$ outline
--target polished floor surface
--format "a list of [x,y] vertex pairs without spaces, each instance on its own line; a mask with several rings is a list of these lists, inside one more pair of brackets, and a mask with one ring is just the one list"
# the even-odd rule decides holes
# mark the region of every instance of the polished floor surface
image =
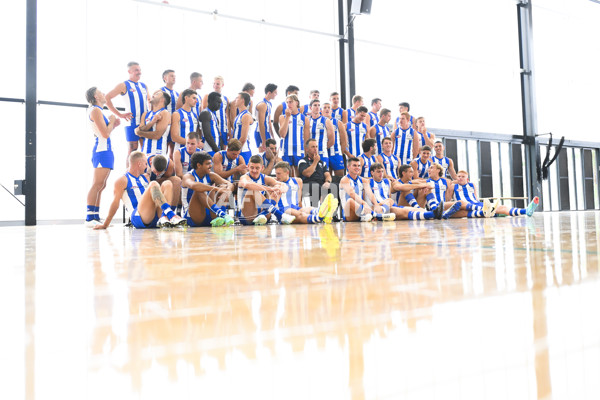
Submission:
[[106,231],[92,231],[80,226],[0,227],[2,254],[0,273],[0,310],[2,321],[0,357],[0,399],[489,399],[600,399],[600,212],[572,212],[568,213],[538,213],[532,218],[524,217],[468,220],[335,224],[328,226],[270,226],[141,231],[115,226]]

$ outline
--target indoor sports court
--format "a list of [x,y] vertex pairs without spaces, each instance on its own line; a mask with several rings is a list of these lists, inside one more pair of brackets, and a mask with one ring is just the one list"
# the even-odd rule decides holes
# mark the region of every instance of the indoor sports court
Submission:
[[[5,399],[445,399],[600,399],[600,234],[598,107],[600,56],[600,2],[593,0],[394,1],[310,0],[302,2],[272,1],[110,0],[102,2],[66,0],[51,3],[29,0],[0,6],[3,53],[13,55],[0,69],[7,78],[0,91],[7,146],[0,171],[0,236],[4,258],[0,270],[0,310],[3,315],[0,398]],[[427,118],[427,130],[441,142],[456,171],[466,170],[479,198],[495,208],[463,218],[379,221],[343,222],[342,204],[331,223],[285,224],[273,216],[266,225],[229,226],[138,229],[128,226],[129,211],[122,201],[108,229],[93,229],[86,222],[87,196],[97,174],[90,158],[95,142],[85,91],[94,85],[105,94],[127,78],[129,61],[137,62],[150,95],[165,83],[163,70],[175,71],[179,93],[190,86],[190,73],[201,72],[204,81],[197,98],[213,93],[213,77],[224,77],[223,94],[232,100],[248,81],[257,86],[252,105],[260,103],[266,83],[279,85],[272,109],[286,100],[286,86],[297,85],[300,106],[310,101],[311,90],[320,89],[321,105],[336,91],[346,111],[359,94],[370,112],[373,98],[391,111],[390,131],[394,131],[400,103],[410,103],[410,116]],[[117,180],[130,169],[124,120],[110,132],[114,162],[98,200],[100,222],[110,213]],[[505,216],[501,209],[526,210],[537,195],[540,204],[528,215]],[[119,113],[129,111],[119,95],[114,104]],[[115,113],[99,107],[109,127]],[[261,151],[260,144],[248,142],[253,155]],[[312,204],[310,198],[299,194],[303,206]]]

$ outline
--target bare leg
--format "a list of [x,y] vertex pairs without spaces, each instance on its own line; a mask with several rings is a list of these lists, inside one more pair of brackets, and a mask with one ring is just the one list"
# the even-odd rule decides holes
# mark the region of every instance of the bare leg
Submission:
[[137,209],[142,220],[145,224],[149,224],[158,214],[159,217],[162,213],[161,205],[162,205],[168,202],[156,181],[151,182],[139,201]]
[[361,206],[352,199],[348,199],[345,205],[343,205],[345,219],[349,222],[352,222],[360,220],[360,208]]
[[173,206],[176,206],[180,204],[181,200],[181,180],[178,176],[173,176],[169,178],[164,182],[170,182],[172,185],[172,195],[171,193],[169,204]]
[[[206,210],[210,208],[214,203],[211,198],[207,196],[205,192],[194,192],[190,201],[189,207],[188,211],[189,215],[193,222],[199,225],[203,223],[206,217]],[[211,219],[218,217],[212,211],[208,211],[210,212]]]
[[94,173],[93,184],[87,196],[87,205],[99,206],[100,202],[101,194],[106,185],[106,182],[109,176],[111,170],[108,168],[95,168]]

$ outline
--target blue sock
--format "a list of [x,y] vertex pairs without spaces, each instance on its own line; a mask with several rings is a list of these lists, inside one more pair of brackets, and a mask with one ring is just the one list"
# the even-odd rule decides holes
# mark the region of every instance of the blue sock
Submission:
[[97,215],[95,211],[95,206],[91,205],[87,205],[87,210],[86,221],[90,221],[97,218],[94,217]]
[[281,220],[283,215],[281,211],[276,205],[275,201],[270,199],[266,199],[261,207],[264,211],[265,209],[269,212],[276,216],[276,217],[280,222]]
[[318,215],[315,215],[311,213],[312,214],[308,216],[307,221],[310,224],[315,224],[319,222],[320,222],[320,218],[319,220]]
[[209,207],[212,212],[218,216],[216,217],[221,217],[221,218],[225,217],[225,212],[224,212],[215,204],[213,204]]
[[386,204],[385,204],[383,205],[382,206],[382,207],[384,211],[384,213],[389,213],[390,209],[390,206]]
[[467,216],[469,218],[479,218],[484,217],[484,214],[482,210],[471,210],[473,211],[468,211]]
[[514,216],[522,215],[526,215],[526,209],[516,208],[511,208],[509,212],[509,215]]
[[168,219],[170,219],[174,217],[175,215],[169,204],[165,203],[163,203],[161,206],[162,211],[163,209],[163,214],[161,215],[165,216],[166,215]]
[[430,193],[426,196],[426,200],[428,205],[430,209],[431,210],[436,209],[439,204],[434,194]]
[[434,213],[431,211],[427,211],[429,212],[424,212],[423,215],[424,219],[428,219],[427,220],[431,219],[435,219]]
[[412,193],[410,193],[406,195],[405,198],[410,206],[415,208],[419,207],[418,203],[416,199]]

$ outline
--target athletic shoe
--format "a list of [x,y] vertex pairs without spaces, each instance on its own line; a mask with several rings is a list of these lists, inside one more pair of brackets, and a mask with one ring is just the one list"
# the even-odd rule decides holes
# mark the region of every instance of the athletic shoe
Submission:
[[500,201],[500,199],[498,199],[493,203],[492,208],[492,213],[491,211],[492,217],[494,217],[496,216],[496,214]]
[[393,213],[385,213],[380,215],[382,216],[381,217],[382,221],[394,221],[396,217],[397,216]]
[[527,216],[531,217],[535,211],[539,204],[539,198],[540,197],[536,196],[527,207],[526,212]]
[[253,221],[254,225],[264,225],[267,223],[267,219],[265,215],[261,214],[260,213]]
[[225,219],[222,217],[217,217],[210,222],[210,223],[212,227],[219,227],[225,224]]
[[490,218],[491,215],[492,205],[488,198],[483,200],[483,205],[482,209],[484,217],[486,218]]
[[329,208],[323,220],[326,224],[328,224],[332,223],[332,220],[334,215],[337,210],[339,203],[340,202],[336,199],[334,197],[330,204]]
[[169,221],[172,227],[186,227],[187,225],[187,220],[177,215],[174,215]]
[[287,213],[283,213],[282,215],[281,222],[282,224],[286,224],[286,225],[290,224],[294,221],[296,217],[292,215]]
[[228,227],[229,226],[233,225],[235,222],[233,218],[228,214],[226,214],[224,218],[224,225]]
[[318,215],[320,219],[324,219],[330,207],[332,200],[334,199],[332,194],[330,192],[325,198],[320,206],[318,211]]
[[442,217],[443,219],[447,219],[451,217],[453,215],[459,210],[461,206],[461,202],[459,201],[454,204],[447,210],[443,213]]
[[437,219],[442,219],[444,211],[443,204],[444,206],[443,202],[440,202],[437,207],[437,208],[433,210],[434,218]]
[[362,222],[370,222],[373,218],[373,216],[370,212],[369,214],[365,214],[361,215],[360,220]]
[[157,223],[157,227],[160,228],[168,228],[172,227],[172,226],[167,216],[163,214]]
[[93,228],[98,225],[101,225],[101,222],[97,220],[91,220],[89,221],[84,221],[84,225],[89,228]]

